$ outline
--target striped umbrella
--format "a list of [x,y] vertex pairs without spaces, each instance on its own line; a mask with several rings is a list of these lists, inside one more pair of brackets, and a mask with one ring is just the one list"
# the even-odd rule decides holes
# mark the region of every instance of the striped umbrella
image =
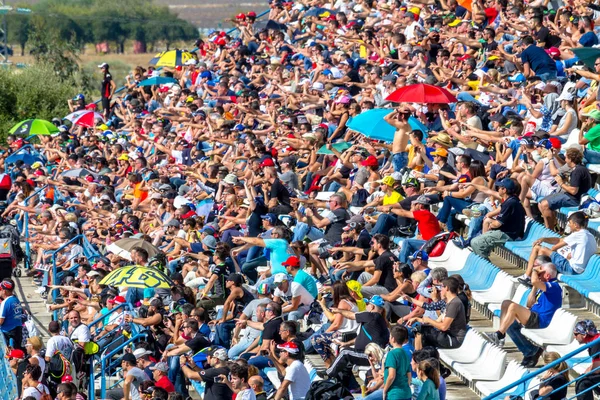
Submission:
[[104,117],[99,113],[94,111],[88,110],[82,110],[71,113],[64,118],[68,120],[73,124],[87,127],[93,127],[98,125],[97,120],[101,121],[103,123],[105,122]]
[[155,64],[156,67],[171,67],[182,66],[186,62],[195,57],[191,52],[183,51],[178,49],[176,50],[167,51],[158,56],[157,54],[158,59]]

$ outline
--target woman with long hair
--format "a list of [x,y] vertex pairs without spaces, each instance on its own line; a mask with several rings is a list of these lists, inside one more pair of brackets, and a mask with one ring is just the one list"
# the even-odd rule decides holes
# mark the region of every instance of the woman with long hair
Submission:
[[[562,361],[539,376],[541,382],[537,390],[532,391],[531,396],[532,399],[542,398],[549,400],[562,400],[566,397],[568,387],[565,385],[570,381],[569,376],[569,367],[566,362]],[[545,352],[543,358],[544,364],[547,365],[561,358],[560,354],[556,352]],[[562,387],[563,388],[553,393],[551,393],[555,390]]]
[[[311,336],[311,344],[323,359],[326,366],[329,367],[333,362],[335,353],[331,347],[331,343],[336,343],[343,347],[347,347],[354,343],[358,326],[356,320],[350,319],[345,317],[340,313],[333,313],[329,310],[323,297],[319,297],[318,301],[322,308],[324,313],[331,324],[324,333]],[[349,311],[354,313],[358,312],[358,308],[354,299],[351,295],[346,283],[341,281],[337,281],[332,285],[333,295],[333,307],[336,309]]]
[[439,400],[440,398],[438,390],[440,386],[440,375],[438,369],[428,360],[423,360],[418,364],[417,373],[418,378],[422,380],[423,384],[418,396],[416,400]]

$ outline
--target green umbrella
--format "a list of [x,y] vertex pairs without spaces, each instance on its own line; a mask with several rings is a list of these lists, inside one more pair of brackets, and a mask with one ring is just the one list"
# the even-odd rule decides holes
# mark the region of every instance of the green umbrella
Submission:
[[52,123],[46,120],[38,119],[28,119],[17,124],[10,129],[9,133],[22,136],[39,135],[50,135],[59,132],[58,128]]
[[[331,146],[339,152],[343,152],[352,146],[349,142],[338,142],[334,144]],[[323,145],[317,152],[317,154],[331,155],[333,152],[325,147],[327,145]]]
[[595,62],[600,56],[600,48],[584,47],[580,48],[572,48],[573,53],[587,66],[593,70],[595,69]]

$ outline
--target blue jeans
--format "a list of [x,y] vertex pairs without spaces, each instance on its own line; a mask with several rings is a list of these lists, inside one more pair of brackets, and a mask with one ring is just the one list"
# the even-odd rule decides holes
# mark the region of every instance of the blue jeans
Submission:
[[412,254],[423,246],[426,242],[425,240],[415,239],[405,239],[402,243],[402,247],[399,256],[399,260],[404,263],[412,264],[409,259]]
[[371,232],[372,235],[379,233],[384,234],[388,234],[389,230],[397,226],[398,226],[398,217],[394,214],[383,214],[382,212],[379,216],[374,227]]
[[545,82],[548,81],[556,80],[556,73],[544,73],[538,75],[536,74],[541,80]]
[[331,324],[330,323],[326,323],[321,326],[313,335],[307,339],[303,341],[303,344],[305,349],[305,353],[309,354],[308,353],[313,351],[314,349],[312,345],[311,339],[324,332],[328,329]]
[[254,340],[248,340],[246,336],[244,336],[237,344],[231,347],[228,351],[228,356],[231,360],[236,358],[246,350],[253,341]]
[[185,399],[188,393],[187,388],[185,381],[185,377],[181,369],[179,360],[179,356],[172,356],[168,358],[169,370],[168,375],[169,381],[173,382],[176,392],[183,394]]
[[293,235],[292,242],[297,241],[302,241],[306,237],[313,241],[320,239],[324,237],[324,232],[303,222],[298,222],[293,231]]
[[398,172],[404,168],[408,165],[408,153],[406,152],[401,152],[399,153],[395,153],[392,157],[392,164],[394,171],[394,172]]
[[506,333],[512,340],[525,357],[533,356],[537,352],[539,348],[530,342],[521,332],[522,326],[519,322],[515,321],[510,326]]
[[383,389],[378,389],[364,397],[360,397],[357,399],[362,400],[382,400],[383,398]]
[[126,301],[131,304],[134,304],[143,299],[144,289],[140,288],[129,287],[127,291],[126,297]]
[[565,275],[577,275],[578,273],[574,271],[570,264],[569,260],[568,260],[558,253],[554,251],[551,255],[551,260],[553,264],[555,264],[557,271]]
[[477,207],[481,212],[481,217],[473,217],[470,222],[468,232],[467,240],[469,241],[480,234],[481,234],[483,225],[484,216],[488,213],[488,209],[482,205],[480,205]]
[[590,164],[600,164],[600,152],[585,149],[584,153],[584,157],[588,162]]
[[449,232],[454,231],[453,223],[453,219],[455,215],[463,210],[463,209],[468,207],[472,202],[468,200],[446,196],[443,201],[443,207],[439,210],[437,218],[440,222],[446,224]]
[[217,324],[215,327],[215,337],[214,344],[221,346],[227,349],[231,346],[232,331],[235,327],[235,321],[230,320],[222,323]]

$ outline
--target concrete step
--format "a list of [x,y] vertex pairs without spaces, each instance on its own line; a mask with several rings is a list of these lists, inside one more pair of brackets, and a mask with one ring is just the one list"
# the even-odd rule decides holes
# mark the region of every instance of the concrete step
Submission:
[[52,313],[48,312],[45,300],[40,295],[35,292],[38,288],[33,282],[32,277],[22,276],[18,278],[14,277],[17,288],[15,295],[19,298],[26,309],[32,317],[39,333],[42,338],[49,338],[48,325],[52,320]]

